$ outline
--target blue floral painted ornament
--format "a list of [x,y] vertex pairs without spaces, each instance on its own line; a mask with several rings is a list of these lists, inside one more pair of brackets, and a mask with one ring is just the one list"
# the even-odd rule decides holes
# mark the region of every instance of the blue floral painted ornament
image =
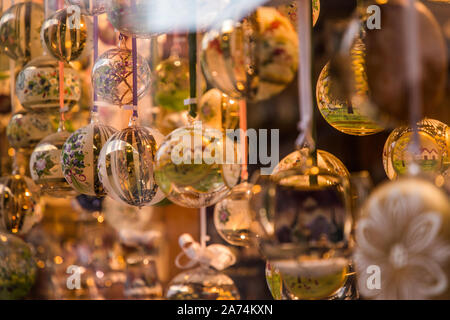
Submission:
[[64,144],[61,155],[61,161],[62,169],[65,179],[74,189],[80,193],[93,196],[104,196],[106,193],[98,177],[98,164],[100,152],[103,146],[106,142],[117,130],[110,126],[99,123],[98,119],[97,112],[92,112],[92,119],[90,124],[75,131],[67,140]]

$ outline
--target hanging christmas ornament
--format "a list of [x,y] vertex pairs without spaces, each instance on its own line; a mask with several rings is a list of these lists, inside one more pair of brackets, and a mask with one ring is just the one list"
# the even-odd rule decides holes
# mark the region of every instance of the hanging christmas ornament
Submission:
[[86,18],[78,12],[72,7],[68,7],[57,11],[52,15],[43,23],[41,31],[41,37],[42,45],[52,56],[61,61],[68,62],[76,60],[82,57],[89,52],[92,45],[92,37],[91,32],[92,28],[90,19]]
[[81,11],[81,13],[92,16],[96,15],[100,15],[106,12],[106,7],[109,1],[105,0],[65,0],[68,5],[78,6]]
[[240,23],[224,22],[220,30],[213,30],[206,33],[203,39],[201,57],[202,67],[206,77],[211,84],[233,98],[244,98],[254,101],[259,101],[267,99],[281,92],[294,78],[298,65],[298,36],[290,21],[274,8],[266,7],[259,7],[254,15]]
[[239,151],[234,142],[219,130],[202,127],[201,123],[195,122],[194,125],[177,129],[167,136],[156,152],[155,177],[159,186],[171,201],[181,206],[195,208],[207,207],[214,204],[223,199],[238,182],[240,170],[239,162]]
[[189,97],[189,64],[187,59],[180,58],[176,51],[172,51],[172,53],[168,58],[157,65],[155,75],[155,102],[161,107],[174,111],[179,111],[186,110],[186,106],[184,104],[184,100]]
[[388,178],[392,180],[400,176],[407,174],[413,163],[418,165],[422,173],[429,174],[436,176],[440,174],[446,176],[450,165],[450,129],[446,124],[432,119],[425,119],[417,123],[419,140],[419,148],[416,152],[412,150],[413,133],[413,129],[408,126],[397,128],[390,134],[385,144],[383,152],[383,165]]
[[[40,185],[42,192],[54,197],[64,197],[73,196],[77,194],[66,180],[63,173],[61,165],[61,155],[64,144],[71,134],[65,129],[64,120],[61,120],[57,132],[48,136],[37,145],[32,154],[30,160],[30,170],[31,176],[34,182]],[[80,163],[84,164],[83,159],[80,159]]]
[[[280,12],[281,13],[288,18],[295,28],[296,30],[298,29],[297,16],[297,10],[298,10],[296,1],[293,1],[293,2],[279,6],[277,8]],[[319,17],[320,13],[320,0],[312,0],[312,20],[313,26],[315,26]]]
[[[239,293],[232,279],[219,271],[224,269],[234,264],[236,259],[230,249],[223,245],[215,244],[202,246],[193,240],[192,236],[188,234],[182,234],[179,239],[179,244],[183,251],[178,255],[175,261],[176,265],[180,268],[191,268],[200,263],[199,267],[180,273],[170,281],[166,294],[166,298],[176,300],[236,300],[240,299]],[[189,260],[185,265],[181,263],[181,257],[186,256]]]
[[36,273],[36,266],[32,250],[28,244],[18,237],[0,232],[0,300],[14,300],[24,298],[30,291],[35,281]]
[[350,57],[353,76],[354,94],[352,92],[350,102],[333,94],[332,85],[333,78],[329,76],[330,63],[327,63],[321,72],[316,87],[316,94],[318,107],[323,117],[331,126],[340,131],[347,134],[362,136],[376,133],[383,130],[379,123],[370,117],[370,112],[367,108],[368,100],[368,91],[367,78],[365,72],[364,45],[361,39],[357,39],[352,47]]
[[149,19],[149,12],[153,12],[154,1],[144,0],[111,0],[107,8],[108,19],[114,27],[116,29],[120,32],[130,37],[149,38],[160,33],[152,29],[153,24]]
[[154,163],[156,150],[165,137],[155,129],[140,127],[133,123],[127,128],[112,135],[104,145],[100,153],[100,157],[98,163],[99,178],[108,195],[114,199],[130,205],[141,207],[155,204],[163,200],[164,196],[155,182],[154,173]]
[[[45,55],[32,60],[18,74],[16,82],[16,94],[23,107],[30,110],[43,111],[53,111],[59,109],[59,76],[58,61]],[[77,103],[81,96],[81,85],[80,77],[77,71],[73,69],[70,65],[65,64],[64,69],[64,106],[70,109]]]
[[214,88],[203,94],[199,102],[198,118],[203,124],[213,128],[221,130],[232,129],[236,129],[239,123],[239,105],[237,100],[231,98],[219,90]]
[[29,1],[24,1],[13,5],[2,14],[0,21],[0,48],[12,59],[25,63],[42,54],[42,48],[40,44],[40,30],[44,20],[44,11],[42,6],[37,3]]
[[179,128],[188,126],[191,122],[191,118],[189,114],[188,110],[180,112],[175,112],[167,111],[167,109],[161,108],[157,108],[155,123],[156,128],[164,135],[168,135],[173,131]]
[[267,285],[271,293],[272,297],[276,300],[283,300],[283,284],[280,272],[275,268],[267,261],[266,264],[265,270],[265,274]]
[[249,246],[251,242],[251,225],[253,221],[252,217],[252,213],[250,209],[249,202],[252,192],[252,185],[246,182],[244,182],[232,188],[231,193],[223,200],[216,204],[214,211],[214,225],[219,234],[224,240],[233,245],[240,246]]
[[91,112],[91,122],[88,126],[83,127],[72,133],[62,147],[61,159],[62,171],[67,182],[78,192],[83,194],[100,197],[106,194],[98,177],[98,164],[100,152],[106,142],[117,130],[110,126],[99,123],[97,112]]
[[[133,100],[133,86],[132,51],[126,47],[126,37],[121,35],[118,48],[111,49],[103,53],[96,61],[92,71],[92,82],[96,90],[99,99],[111,104],[122,106],[122,105],[131,104]],[[147,62],[142,56],[137,55],[137,90],[138,98],[142,98],[149,90],[150,82],[150,69]]]
[[363,297],[374,299],[393,299],[397,300],[412,299],[449,299],[450,295],[449,279],[450,275],[450,208],[447,196],[438,188],[428,181],[413,177],[404,177],[397,180],[383,184],[374,191],[361,209],[361,217],[357,224],[356,235],[357,246],[355,254],[355,263],[358,279],[359,291]]
[[153,207],[147,207],[139,208],[125,204],[125,203],[117,201],[107,196],[104,201],[104,208],[103,212],[106,222],[112,226],[116,231],[120,232],[124,230],[141,231],[150,230],[153,226],[151,224],[154,213]]
[[10,146],[17,150],[31,150],[44,138],[52,133],[56,132],[56,128],[53,126],[51,116],[48,114],[44,114],[36,112],[22,111],[13,115],[10,120],[6,129],[6,133]]

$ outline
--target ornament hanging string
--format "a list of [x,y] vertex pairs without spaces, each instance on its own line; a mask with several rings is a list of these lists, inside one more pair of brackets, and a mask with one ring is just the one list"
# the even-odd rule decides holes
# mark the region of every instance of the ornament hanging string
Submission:
[[247,146],[247,140],[246,136],[247,128],[247,105],[245,99],[241,99],[239,102],[239,123],[240,129],[241,153],[242,159],[241,178],[242,182],[248,181],[248,174],[247,151],[248,153]]
[[[94,36],[93,43],[93,63],[95,64],[96,61],[98,57],[98,16],[94,14],[93,21],[93,38]],[[98,112],[97,97],[97,90],[95,85],[94,84],[93,93],[93,105],[92,112],[94,113]]]
[[190,98],[184,102],[190,105],[189,110],[189,114],[192,118],[196,118],[197,114],[197,82],[196,84],[197,79],[196,75],[197,69],[197,36],[196,32],[190,32],[188,35],[189,57],[189,70],[190,92]]

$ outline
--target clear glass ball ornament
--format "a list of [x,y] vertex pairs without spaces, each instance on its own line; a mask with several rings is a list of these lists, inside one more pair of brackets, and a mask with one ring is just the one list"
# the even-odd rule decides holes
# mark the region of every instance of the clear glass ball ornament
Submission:
[[221,130],[232,129],[236,129],[239,124],[239,106],[238,101],[221,92],[220,90],[213,88],[204,93],[200,99],[198,110],[198,120],[202,121],[202,123],[212,128]]
[[92,25],[90,19],[78,13],[72,8],[68,7],[57,11],[53,14],[43,23],[41,31],[41,39],[42,45],[47,52],[55,58],[61,61],[68,62],[80,59],[89,53],[93,45],[92,34]]
[[207,207],[218,202],[228,195],[232,187],[238,183],[240,171],[239,159],[239,150],[234,142],[220,131],[216,129],[202,127],[200,123],[195,121],[194,125],[177,129],[167,136],[156,153],[155,177],[159,186],[171,201],[181,206],[195,208]]
[[[94,65],[92,72],[92,81],[99,99],[111,104],[120,106],[130,104],[132,104],[133,98],[133,86],[132,51],[126,47],[126,41],[123,36],[117,48],[110,49],[99,56]],[[150,68],[147,62],[142,56],[137,55],[137,90],[138,98],[142,98],[149,90],[151,78]]]
[[166,299],[177,300],[239,300],[240,298],[239,292],[232,279],[226,275],[211,268],[205,266],[201,266],[181,273],[172,279],[168,286],[166,294]]
[[32,250],[28,244],[18,237],[16,236],[0,232],[0,300],[12,300],[24,298],[29,293],[35,281],[36,275],[36,266]]
[[7,10],[2,15],[0,19],[0,46],[3,52],[12,59],[20,61],[23,63],[41,55],[43,51],[40,42],[40,30],[44,20],[44,11],[42,5],[30,1],[26,1],[14,4]]
[[395,179],[400,176],[408,174],[414,163],[418,166],[420,171],[425,174],[447,176],[450,165],[450,130],[447,125],[439,121],[432,119],[424,119],[417,124],[418,129],[419,149],[415,151],[411,149],[414,135],[412,127],[406,126],[395,129],[389,136],[385,144],[383,151],[383,164],[386,174],[390,180]]
[[36,112],[22,111],[13,115],[10,120],[6,129],[6,133],[10,146],[17,150],[32,150],[42,139],[55,132],[57,128],[54,127],[50,115]]
[[156,204],[164,199],[164,195],[155,181],[155,154],[164,137],[158,130],[132,125],[112,135],[104,145],[100,153],[98,164],[99,179],[108,195],[115,200],[137,207],[148,206]]
[[43,193],[53,197],[60,197],[62,198],[76,195],[77,193],[66,180],[62,171],[61,156],[64,144],[71,134],[65,130],[64,122],[61,122],[57,132],[48,136],[39,143],[35,148],[30,159],[30,171],[32,180],[40,186]]
[[[59,100],[59,68],[58,61],[48,56],[40,56],[27,64],[18,74],[16,82],[16,94],[20,102],[25,109],[39,111],[55,111],[60,107]],[[80,76],[76,70],[72,68],[69,64],[64,64],[64,106],[70,109],[80,100],[81,94],[81,83]]]
[[269,7],[259,7],[251,17],[235,24],[229,20],[223,23],[220,29],[207,32],[203,38],[201,52],[201,63],[205,76],[212,85],[233,98],[245,98],[251,101],[259,101],[267,99],[279,93],[294,79],[298,66],[298,36],[289,19],[282,15],[277,9]]
[[351,252],[349,242],[352,223],[350,204],[350,189],[348,177],[338,173],[339,168],[332,166],[330,162],[320,161],[309,155],[309,151],[304,149],[299,152],[305,157],[284,170],[280,170],[270,176],[260,176],[256,183],[250,204],[259,223],[254,231],[257,235],[254,239],[264,255],[282,275],[284,285],[289,299],[331,299],[346,283]]
[[77,6],[80,8],[81,13],[92,16],[102,14],[106,12],[106,8],[108,4],[109,0],[65,0],[68,5],[72,5]]
[[251,225],[253,221],[252,213],[250,209],[249,203],[252,193],[252,185],[246,182],[244,182],[234,187],[226,198],[215,205],[214,214],[214,224],[217,231],[222,238],[227,242],[233,245],[240,246],[249,246],[251,243]]
[[267,285],[271,294],[275,301],[276,300],[283,300],[283,283],[280,272],[267,261],[266,263],[265,270],[265,274]]
[[98,164],[101,150],[106,142],[117,130],[110,126],[100,123],[97,118],[97,113],[93,111],[91,123],[87,126],[83,127],[72,133],[63,146],[61,156],[62,170],[66,180],[74,189],[80,193],[97,197],[107,195],[98,177]]

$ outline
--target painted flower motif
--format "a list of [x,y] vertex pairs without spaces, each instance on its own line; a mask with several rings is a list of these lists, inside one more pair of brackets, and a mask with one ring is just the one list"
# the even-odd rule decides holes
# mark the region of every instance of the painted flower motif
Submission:
[[51,158],[51,154],[46,153],[42,153],[38,155],[37,154],[36,160],[33,165],[33,169],[39,178],[44,177],[42,176],[47,176],[51,175],[51,169],[55,166],[55,162],[53,162]]
[[69,178],[73,183],[74,180],[85,181],[86,179],[84,174],[84,170],[86,166],[85,161],[85,155],[83,151],[85,132],[77,131],[71,135],[64,145],[63,148],[62,158],[63,172],[66,178]]
[[[442,226],[442,218],[440,212],[428,211],[421,196],[411,192],[405,194],[398,188],[392,190],[387,197],[382,199],[371,198],[367,208],[371,215],[358,221],[356,236],[358,247],[355,254],[355,261],[359,278],[358,282],[360,293],[366,297],[376,299],[427,299],[445,292],[449,285],[446,273],[443,267],[450,257],[450,245],[439,236],[439,232]],[[369,289],[368,283],[371,274],[366,271],[372,265],[379,266],[381,274],[381,289]]]
[[220,212],[219,215],[219,220],[222,224],[226,224],[229,220],[231,214],[230,213],[227,209],[222,207]]

